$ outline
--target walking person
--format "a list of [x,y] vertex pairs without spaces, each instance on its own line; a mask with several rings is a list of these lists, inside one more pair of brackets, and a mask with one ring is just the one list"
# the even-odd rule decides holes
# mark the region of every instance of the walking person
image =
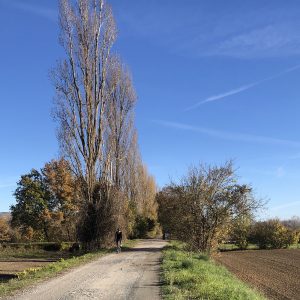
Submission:
[[117,253],[121,252],[122,238],[122,230],[121,232],[120,228],[118,228],[115,234],[115,240],[117,249]]

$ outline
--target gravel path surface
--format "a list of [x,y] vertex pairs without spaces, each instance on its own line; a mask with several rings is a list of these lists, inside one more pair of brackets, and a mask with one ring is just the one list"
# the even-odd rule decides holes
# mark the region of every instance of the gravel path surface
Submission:
[[236,251],[224,252],[216,260],[224,265],[239,278],[260,290],[267,298],[277,300],[300,300],[300,249],[282,249],[280,250],[263,250],[241,251]]
[[29,300],[37,300],[35,299],[49,300],[86,299],[103,299],[107,300],[128,299],[156,300],[160,298],[159,272],[160,268],[161,249],[167,244],[161,240],[142,240],[132,250],[116,254],[111,254],[80,267],[54,279],[45,282],[8,299]]

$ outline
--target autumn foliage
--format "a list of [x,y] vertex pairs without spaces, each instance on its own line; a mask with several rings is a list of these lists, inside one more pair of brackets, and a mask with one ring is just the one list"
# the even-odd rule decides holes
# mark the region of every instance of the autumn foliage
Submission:
[[249,233],[249,240],[254,243],[258,245],[261,249],[274,248],[276,249],[281,248],[287,248],[290,244],[298,243],[299,237],[300,232],[295,231],[297,230],[292,230],[283,225],[284,224],[277,219],[269,219],[271,220],[257,222],[253,224]]

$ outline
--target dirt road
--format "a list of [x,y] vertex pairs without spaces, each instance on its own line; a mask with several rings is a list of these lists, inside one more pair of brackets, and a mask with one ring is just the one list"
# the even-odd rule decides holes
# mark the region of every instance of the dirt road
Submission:
[[267,250],[237,251],[223,252],[217,260],[224,265],[241,279],[257,288],[270,299],[283,300],[293,300],[300,299],[300,249],[282,249],[280,250]]
[[35,300],[37,299],[50,300],[85,299],[104,299],[108,300],[113,299],[146,299],[153,300],[160,299],[159,274],[159,266],[161,255],[161,249],[166,243],[161,240],[143,240],[136,245],[132,250],[116,254],[111,254],[71,271],[57,278],[50,280],[13,297],[8,299],[29,300]]

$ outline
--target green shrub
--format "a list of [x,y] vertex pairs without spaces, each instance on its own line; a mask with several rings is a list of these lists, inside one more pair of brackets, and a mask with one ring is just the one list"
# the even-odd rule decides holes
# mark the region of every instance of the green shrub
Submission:
[[251,217],[246,215],[247,216],[241,216],[237,218],[233,221],[231,230],[230,231],[230,235],[231,239],[236,242],[234,242],[237,247],[241,249],[247,249],[248,245],[248,240],[250,229],[251,221]]
[[250,240],[258,245],[260,249],[266,249],[271,248],[275,249],[286,248],[295,242],[297,238],[297,234],[288,229],[277,219],[272,219],[267,221],[261,222],[256,222],[252,227],[250,236]]

